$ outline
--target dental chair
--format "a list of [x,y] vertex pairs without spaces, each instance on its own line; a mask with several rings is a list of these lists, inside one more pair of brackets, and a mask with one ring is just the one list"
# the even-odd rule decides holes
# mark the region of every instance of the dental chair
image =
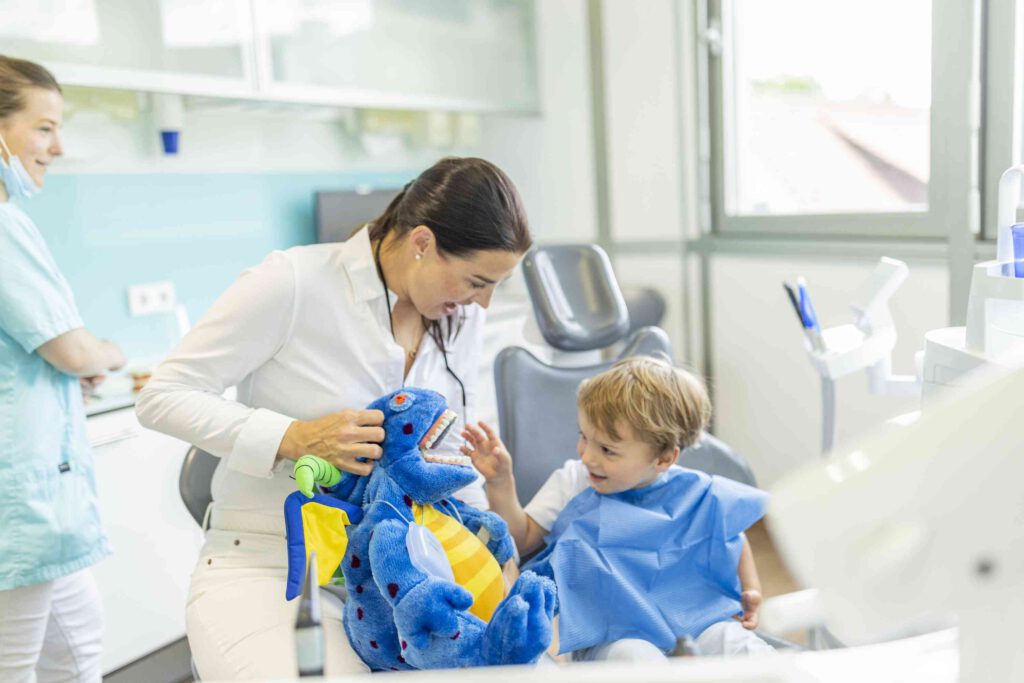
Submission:
[[183,503],[198,525],[205,531],[205,521],[208,508],[212,501],[211,484],[213,475],[218,463],[218,459],[209,453],[195,446],[191,446],[186,453],[179,476],[179,492]]
[[[664,300],[653,289],[631,298],[632,308],[619,288],[607,254],[595,244],[541,246],[530,251],[524,259],[523,269],[539,332],[561,360],[572,352],[592,352],[614,345],[622,347],[613,358],[589,365],[557,365],[543,361],[526,349],[515,347],[504,348],[496,357],[494,371],[500,433],[515,461],[517,493],[521,501],[528,502],[552,472],[576,453],[577,431],[576,390],[581,381],[610,368],[617,360],[634,355],[662,355],[672,360],[672,347],[667,334],[661,328],[650,325],[631,330],[631,312],[635,310],[656,323],[664,312]],[[684,466],[727,477],[751,485],[756,485],[754,476],[746,462],[726,444],[706,433],[698,444],[682,452],[679,463]]]
[[[183,503],[190,514],[203,531],[206,531],[207,514],[212,500],[211,485],[214,472],[218,464],[218,458],[194,445],[189,448],[183,461],[179,476],[179,493]],[[194,660],[190,657],[190,665],[194,682],[200,679]]]

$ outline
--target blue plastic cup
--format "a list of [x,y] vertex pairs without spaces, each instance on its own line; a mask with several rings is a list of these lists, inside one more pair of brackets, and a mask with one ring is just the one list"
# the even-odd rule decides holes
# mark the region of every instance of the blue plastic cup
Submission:
[[1024,223],[1019,223],[1011,226],[1011,236],[1012,240],[1014,264],[1013,265],[1015,278],[1024,278]]
[[174,155],[178,154],[179,148],[179,143],[180,131],[174,130],[161,130],[160,132],[163,150],[165,155]]

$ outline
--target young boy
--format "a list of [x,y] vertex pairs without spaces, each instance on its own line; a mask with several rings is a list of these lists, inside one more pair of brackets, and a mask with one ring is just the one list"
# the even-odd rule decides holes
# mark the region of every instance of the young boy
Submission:
[[548,544],[529,566],[556,579],[560,604],[560,652],[572,651],[574,660],[643,660],[664,658],[681,636],[693,637],[704,654],[738,654],[773,650],[750,630],[756,628],[761,597],[759,580],[749,544],[742,532],[764,514],[765,495],[755,488],[674,465],[681,450],[697,442],[708,422],[711,404],[702,380],[662,359],[636,357],[617,362],[611,369],[582,383],[578,391],[579,460],[570,460],[552,475],[524,510],[516,497],[511,456],[491,427],[466,425],[464,450],[484,477],[490,507],[506,521],[522,557]]

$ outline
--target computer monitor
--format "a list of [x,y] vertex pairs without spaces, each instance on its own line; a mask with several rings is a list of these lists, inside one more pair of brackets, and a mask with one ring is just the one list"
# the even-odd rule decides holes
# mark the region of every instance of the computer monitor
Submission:
[[316,237],[318,243],[346,241],[358,228],[380,216],[400,190],[396,188],[365,191],[325,191],[315,193],[315,203]]

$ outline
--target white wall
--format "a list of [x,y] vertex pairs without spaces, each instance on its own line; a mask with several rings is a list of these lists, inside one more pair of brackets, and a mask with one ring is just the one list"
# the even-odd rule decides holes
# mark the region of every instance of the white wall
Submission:
[[590,241],[597,238],[597,223],[593,132],[586,0],[541,0],[536,3],[538,53],[542,117],[490,116],[483,119],[481,154],[501,166],[514,180],[521,192],[538,242]]
[[[716,433],[747,458],[762,486],[769,485],[785,472],[820,457],[821,435],[820,383],[804,352],[803,335],[780,282],[793,282],[798,274],[806,277],[822,327],[854,322],[848,304],[853,293],[869,278],[876,261],[868,260],[719,255],[711,261],[711,340]],[[949,277],[945,262],[908,262],[911,275],[890,302],[900,338],[893,356],[894,373],[913,374],[913,354],[922,347],[925,331],[947,325]],[[918,408],[918,399],[869,395],[865,375],[861,373],[837,381],[837,406],[838,442],[847,441],[888,418]]]
[[[140,93],[69,89],[63,131],[65,154],[53,167],[57,173],[124,173],[317,172],[348,171],[369,172],[397,170],[407,172],[426,167],[444,155],[474,153],[480,145],[479,115],[389,113],[392,123],[382,123],[376,113],[326,107],[186,97],[179,154],[170,156],[162,154],[150,94]],[[443,135],[429,135],[439,124]]]
[[665,317],[661,325],[669,335],[673,343],[673,351],[676,362],[686,361],[685,346],[687,324],[684,305],[683,282],[680,272],[681,259],[677,254],[620,254],[615,257],[613,263],[617,279],[622,287],[650,287],[655,289],[665,298],[666,306]]
[[634,243],[641,240],[677,240],[683,237],[682,168],[680,137],[683,121],[679,106],[679,87],[675,39],[676,17],[673,0],[645,0],[641,5],[620,0],[604,0],[601,4],[603,44],[605,128],[603,137],[607,148],[610,224],[612,239]]

